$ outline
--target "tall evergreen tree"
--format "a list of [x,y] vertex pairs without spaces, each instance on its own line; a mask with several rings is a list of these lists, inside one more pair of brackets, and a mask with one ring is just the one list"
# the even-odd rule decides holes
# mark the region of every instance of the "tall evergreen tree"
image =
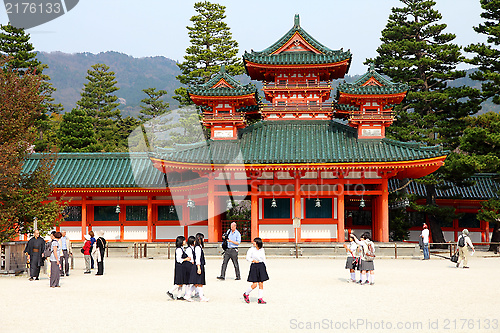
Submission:
[[467,61],[470,63],[479,66],[477,71],[470,75],[471,78],[482,82],[482,93],[485,99],[492,98],[493,103],[500,104],[500,27],[500,0],[480,0],[481,6],[484,11],[480,16],[486,21],[473,29],[477,32],[487,36],[487,43],[480,43],[472,44],[465,48],[465,51],[475,54],[473,58]]
[[[389,136],[402,141],[415,141],[432,145],[439,144],[452,151],[459,145],[459,137],[465,127],[464,117],[476,113],[479,109],[479,91],[466,86],[454,87],[453,81],[465,76],[465,71],[456,70],[456,66],[464,60],[460,46],[452,43],[455,38],[455,34],[443,32],[448,25],[441,23],[442,15],[434,9],[435,1],[421,0],[401,0],[403,8],[393,8],[387,24],[382,32],[381,45],[377,50],[378,56],[373,59],[368,59],[367,63],[374,62],[378,71],[389,76],[392,80],[409,84],[410,88],[405,101],[396,108],[396,123],[387,129]],[[413,206],[427,214],[434,242],[443,242],[444,238],[439,222],[449,217],[452,212],[436,205],[436,187],[442,185],[446,175],[453,177],[452,181],[462,181],[473,173],[461,156],[450,157],[447,161],[448,172],[444,169],[421,179],[427,190],[426,206]],[[462,171],[452,173],[449,168]]]
[[[207,1],[194,3],[194,8],[197,14],[191,17],[192,26],[187,27],[191,45],[186,50],[185,61],[178,64],[182,73],[176,77],[183,85],[198,85],[204,83],[215,73],[219,71],[220,65],[225,64],[227,72],[233,75],[243,74],[244,68],[241,59],[237,58],[238,48],[238,43],[232,39],[232,34],[227,24],[223,21],[226,17],[225,12],[225,6]],[[185,88],[182,87],[175,90],[176,96],[172,97],[179,101],[181,106],[192,104],[187,93]]]
[[77,102],[77,106],[93,119],[93,124],[97,139],[103,146],[104,151],[115,151],[120,150],[120,138],[117,134],[117,124],[121,117],[121,113],[118,108],[119,104],[117,101],[118,97],[113,93],[119,89],[116,85],[115,74],[106,64],[94,64],[87,72],[86,78],[88,82],[84,84],[84,88],[81,94],[81,99]]
[[100,151],[101,147],[97,142],[96,136],[94,130],[93,123],[93,119],[85,113],[82,109],[74,108],[71,112],[64,114],[58,133],[60,144],[60,152],[95,152]]
[[40,76],[42,80],[40,87],[40,93],[44,95],[45,99],[41,105],[42,112],[35,123],[38,133],[34,148],[38,151],[48,151],[54,144],[50,142],[50,135],[48,132],[52,131],[53,117],[63,109],[62,105],[54,102],[52,95],[56,90],[50,82],[50,77],[42,72],[49,66],[40,62],[36,57],[37,53],[34,51],[34,47],[30,42],[30,35],[25,32],[23,28],[17,28],[10,24],[4,25],[0,25],[0,53],[10,57],[3,67],[4,70],[12,70],[22,76],[27,72]]
[[156,90],[156,88],[147,88],[142,91],[148,96],[140,101],[145,105],[141,105],[141,115],[139,115],[139,119],[143,122],[149,122],[152,132],[152,142],[150,143],[154,148],[156,139],[156,132],[158,129],[157,118],[162,115],[167,113],[170,104],[162,100],[163,96],[167,95],[167,91],[163,90]]

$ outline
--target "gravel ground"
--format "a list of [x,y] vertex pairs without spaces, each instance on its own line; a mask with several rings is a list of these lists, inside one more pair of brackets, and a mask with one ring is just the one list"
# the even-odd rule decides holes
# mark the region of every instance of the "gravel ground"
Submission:
[[[349,276],[343,259],[269,259],[267,264],[270,280],[264,283],[264,299],[269,303],[265,305],[257,304],[257,291],[251,292],[251,304],[244,303],[242,294],[250,284],[246,281],[249,263],[240,259],[243,280],[234,281],[234,269],[229,262],[226,281],[216,280],[220,272],[221,258],[207,258],[205,295],[211,299],[208,303],[171,301],[165,293],[173,284],[173,260],[159,259],[105,258],[105,276],[83,275],[83,258],[77,258],[71,276],[61,279],[61,288],[50,289],[47,276],[42,275],[41,280],[30,282],[26,276],[0,276],[0,332],[37,332],[49,330],[53,332],[91,332],[97,325],[100,332],[182,332],[189,330],[212,332],[315,332],[500,332],[500,295],[495,282],[500,274],[500,258],[485,258],[473,256],[469,262],[470,269],[457,268],[448,260],[437,258],[427,261],[413,259],[401,260],[380,259],[375,261],[375,285],[360,285],[346,282]],[[30,310],[40,311],[33,318]]]

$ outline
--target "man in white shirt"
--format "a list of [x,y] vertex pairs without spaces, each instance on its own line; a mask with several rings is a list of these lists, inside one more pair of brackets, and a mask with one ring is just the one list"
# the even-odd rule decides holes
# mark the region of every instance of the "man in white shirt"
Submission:
[[[457,242],[457,246],[459,251],[459,257],[458,261],[456,265],[457,269],[459,266],[461,261],[463,260],[463,268],[469,268],[467,264],[468,264],[468,260],[469,252],[468,247],[470,247],[474,253],[475,250],[470,238],[468,229],[464,229],[459,237]],[[463,240],[460,239],[463,238]]]
[[423,241],[423,250],[424,260],[426,260],[430,259],[429,248],[429,231],[427,225],[424,223],[422,232],[420,236],[422,237]]

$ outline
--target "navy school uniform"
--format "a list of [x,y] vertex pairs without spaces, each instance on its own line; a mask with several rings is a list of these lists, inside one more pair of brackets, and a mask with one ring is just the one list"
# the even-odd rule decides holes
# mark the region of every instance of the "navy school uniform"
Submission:
[[[205,273],[205,269],[204,267],[206,263],[204,255],[204,252],[201,246],[196,246],[194,252],[193,250],[194,256],[194,264],[191,269],[190,276],[190,284],[202,285],[206,285]],[[201,273],[202,274],[197,274],[197,265],[200,265]]]
[[183,265],[184,261],[183,260],[188,257],[188,256],[182,247],[176,249],[175,254],[174,276],[174,284],[177,285],[181,285],[185,284],[184,277],[185,273],[184,272]]
[[[248,251],[246,257],[247,261],[251,262],[249,273],[247,281],[252,283],[259,282],[263,282],[269,280],[269,277],[266,269],[265,260],[265,252],[263,248],[258,250],[254,247],[251,247]],[[257,263],[252,263],[253,260],[260,261]]]
[[193,252],[191,247],[188,247],[185,251],[186,256],[184,258],[190,257],[192,261],[185,261],[181,264],[182,270],[182,278],[183,284],[190,284],[190,278],[191,272],[193,265],[192,260],[193,262]]

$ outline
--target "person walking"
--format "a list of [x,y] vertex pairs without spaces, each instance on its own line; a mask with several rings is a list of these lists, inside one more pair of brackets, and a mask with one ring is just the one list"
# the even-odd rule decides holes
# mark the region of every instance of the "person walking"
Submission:
[[34,230],[34,235],[27,243],[24,251],[28,261],[30,264],[30,276],[29,280],[31,281],[35,280],[39,280],[40,267],[44,265],[44,261],[43,254],[45,247],[45,241],[41,238],[38,230]]
[[96,241],[94,233],[91,229],[89,232],[90,240],[90,254],[91,266],[91,270],[94,269],[94,256],[93,254]]
[[192,260],[188,256],[183,247],[186,245],[186,240],[184,236],[177,236],[176,241],[175,259],[174,268],[174,285],[171,290],[167,291],[167,295],[173,300],[175,300],[174,294],[177,290],[177,295],[178,299],[183,298],[182,290],[185,283],[186,284],[190,281],[185,281],[185,276],[183,266],[182,267],[183,262]]
[[265,254],[263,247],[263,243],[261,238],[257,237],[252,242],[253,246],[247,251],[246,260],[251,262],[249,273],[247,281],[252,283],[250,287],[247,291],[243,293],[243,297],[246,303],[250,303],[249,294],[259,285],[258,298],[258,304],[267,304],[263,299],[263,283],[269,279],[265,263],[266,259]]
[[90,235],[85,235],[84,237],[86,241],[83,247],[83,251],[85,263],[85,269],[84,274],[90,274],[91,272],[91,259],[90,250],[91,246]]
[[[189,279],[189,283],[193,285],[192,290],[197,292],[200,300],[200,302],[207,302],[210,300],[204,296],[203,287],[206,283],[205,276],[205,258],[203,249],[204,245],[204,235],[201,233],[197,233],[195,237],[195,244],[193,253],[194,259],[194,264],[192,267]],[[192,298],[188,297],[185,299],[188,301],[192,301]]]
[[51,269],[50,280],[49,278],[51,288],[60,287],[60,271],[61,273],[60,264],[60,255],[59,240],[62,236],[60,232],[53,232],[51,235],[51,256],[50,254]]
[[62,229],[61,234],[62,236],[59,241],[60,249],[61,247],[62,252],[60,260],[61,270],[61,276],[69,276],[69,268],[70,270],[69,257],[73,256],[70,239],[66,236],[66,231]]
[[99,238],[96,240],[97,252],[96,258],[97,262],[98,270],[96,274],[95,275],[99,276],[103,275],[104,269],[104,258],[106,245],[106,241],[103,236],[104,236],[104,231],[100,230],[98,233]]
[[224,253],[223,261],[221,269],[221,275],[216,278],[220,280],[225,280],[225,276],[228,262],[230,258],[231,259],[235,269],[235,273],[236,277],[235,280],[239,280],[241,279],[238,260],[238,248],[241,242],[241,233],[237,230],[237,226],[236,222],[232,222],[230,228],[226,233],[227,240],[228,244],[228,249]]
[[428,225],[424,223],[422,232],[420,236],[422,238],[423,242],[423,252],[424,260],[426,260],[430,259],[429,248],[429,230],[427,226]]
[[463,234],[459,236],[457,243],[458,250],[459,252],[459,258],[457,263],[456,265],[457,269],[462,261],[463,261],[463,268],[467,269],[469,268],[468,263],[469,252],[468,247],[470,247],[474,253],[475,250],[471,240],[469,236],[468,237],[469,233],[468,229],[463,229],[462,233]]

